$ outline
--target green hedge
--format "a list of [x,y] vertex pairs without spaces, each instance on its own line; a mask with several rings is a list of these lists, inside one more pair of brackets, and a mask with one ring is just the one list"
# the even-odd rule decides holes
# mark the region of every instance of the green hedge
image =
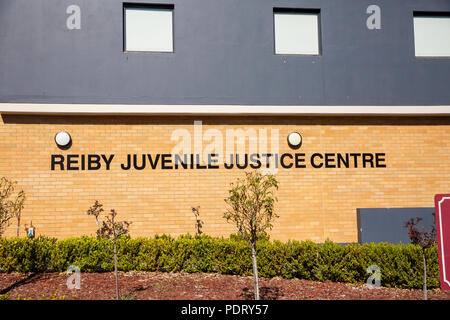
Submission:
[[[423,279],[421,248],[413,245],[396,245],[384,243],[376,244],[352,244],[342,245],[327,241],[322,244],[316,244],[310,241],[290,241],[286,243],[276,241],[260,240],[257,245],[259,276],[270,277],[297,278],[324,281],[364,283],[369,276],[366,272],[367,266],[376,265],[381,269],[381,284],[386,287],[421,288]],[[157,236],[153,238],[121,238],[118,242],[118,261],[119,269],[125,271],[208,272],[238,275],[252,275],[250,244],[236,237],[226,238],[214,238],[207,236],[194,236],[186,235],[175,239],[168,236]],[[113,270],[112,242],[108,240],[90,237],[72,238],[62,240],[40,237],[35,239],[0,239],[0,270],[4,272],[65,272],[70,265],[76,265],[84,272],[101,272]],[[439,287],[439,272],[437,248],[427,249],[428,275],[428,284],[430,288]]]

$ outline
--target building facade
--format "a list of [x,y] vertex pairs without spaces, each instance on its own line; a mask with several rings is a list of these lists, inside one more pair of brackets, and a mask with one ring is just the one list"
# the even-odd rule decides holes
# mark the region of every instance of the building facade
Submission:
[[[450,1],[444,0],[362,1],[358,0],[214,1],[189,0],[152,3],[148,1],[88,0],[52,1],[0,0],[0,175],[16,181],[27,195],[22,222],[35,225],[36,233],[59,238],[95,234],[96,225],[85,212],[96,200],[117,211],[119,219],[131,221],[131,236],[195,233],[195,220],[191,208],[199,206],[205,234],[224,237],[236,230],[224,220],[225,201],[230,184],[250,169],[277,175],[280,184],[276,211],[279,216],[271,233],[272,238],[285,241],[291,239],[320,241],[354,242],[358,240],[357,210],[363,208],[409,208],[432,207],[435,194],[450,190]],[[69,143],[59,134],[62,130],[70,135]],[[13,224],[5,234],[16,235]]]

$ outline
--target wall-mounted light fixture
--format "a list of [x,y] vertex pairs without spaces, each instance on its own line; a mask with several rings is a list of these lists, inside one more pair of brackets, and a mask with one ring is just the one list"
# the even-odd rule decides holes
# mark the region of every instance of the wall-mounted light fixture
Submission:
[[59,131],[55,136],[55,141],[58,147],[65,149],[69,148],[71,145],[72,141],[71,137],[69,133],[65,131]]
[[302,142],[302,136],[297,132],[293,132],[288,135],[287,140],[290,147],[294,149],[298,149],[301,146]]
[[27,226],[29,225],[25,224],[25,229],[27,233],[27,236],[30,238],[34,238],[35,236],[35,228],[32,224],[32,220],[31,223],[29,227]]

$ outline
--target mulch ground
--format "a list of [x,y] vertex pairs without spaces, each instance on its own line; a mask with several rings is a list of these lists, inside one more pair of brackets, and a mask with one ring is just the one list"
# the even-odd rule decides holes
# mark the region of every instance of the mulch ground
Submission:
[[[154,272],[119,272],[120,295],[122,299],[136,300],[141,299],[171,300],[175,299],[198,300],[213,300],[217,299],[242,300],[253,298],[253,278],[249,277],[209,274],[165,273]],[[114,299],[115,295],[114,273],[81,273],[81,289],[68,289],[66,282],[69,276],[63,273],[28,274],[14,273],[8,274],[0,273],[0,294],[8,293],[11,299],[17,299],[19,295],[23,298],[39,299],[50,299],[56,294],[57,298],[95,300]],[[297,279],[284,279],[278,278],[268,279],[260,278],[260,290],[262,298],[266,300],[281,299],[286,300],[321,300],[325,299],[340,300],[371,299],[381,300],[399,300],[422,299],[423,295],[422,290],[417,290],[386,288],[370,289],[364,284],[360,285],[341,283],[319,282]],[[450,300],[450,292],[435,289],[428,292],[429,299]]]

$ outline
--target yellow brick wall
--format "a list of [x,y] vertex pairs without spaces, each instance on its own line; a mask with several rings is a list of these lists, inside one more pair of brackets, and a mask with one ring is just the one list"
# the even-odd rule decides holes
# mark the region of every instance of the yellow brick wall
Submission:
[[[403,117],[225,117],[73,116],[4,115],[0,117],[0,175],[17,181],[28,195],[22,217],[23,224],[32,221],[37,233],[60,238],[95,234],[95,220],[84,213],[96,199],[102,202],[106,209],[117,209],[119,220],[132,220],[131,233],[133,237],[167,233],[175,236],[186,233],[195,233],[195,221],[190,207],[200,206],[205,233],[214,236],[228,235],[236,230],[222,218],[225,206],[224,202],[230,182],[243,175],[244,170],[192,170],[188,169],[127,171],[120,170],[119,165],[128,153],[169,153],[176,143],[170,139],[175,129],[186,129],[193,132],[193,120],[203,120],[203,130],[217,129],[224,133],[227,128],[279,129],[279,152],[301,152],[310,155],[315,152],[379,152],[386,153],[387,168],[299,169],[279,169],[277,175],[280,185],[276,209],[280,218],[275,222],[271,238],[283,240],[292,239],[322,241],[327,238],[340,242],[357,241],[356,208],[417,207],[432,207],[434,194],[450,192],[450,117],[417,118]],[[50,171],[50,154],[116,154],[110,171]],[[60,130],[69,131],[74,143],[69,150],[62,151],[55,145],[54,136]],[[298,150],[291,150],[286,143],[286,136],[293,131],[301,132],[304,145]],[[5,235],[14,236],[14,220]]]

